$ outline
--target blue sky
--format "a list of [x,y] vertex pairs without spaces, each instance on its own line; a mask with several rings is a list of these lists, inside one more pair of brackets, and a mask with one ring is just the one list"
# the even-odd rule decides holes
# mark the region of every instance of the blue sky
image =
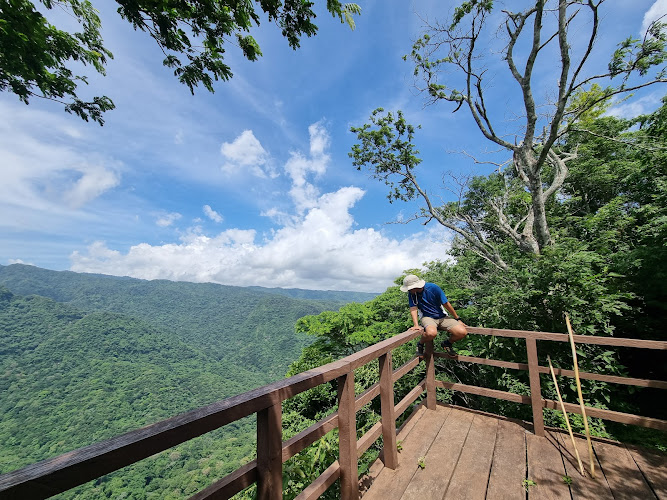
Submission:
[[[426,261],[445,258],[452,234],[434,224],[390,224],[411,217],[418,205],[387,202],[385,186],[353,168],[348,153],[356,138],[348,129],[366,122],[373,108],[402,109],[411,123],[423,125],[416,139],[424,161],[418,173],[433,195],[449,201],[453,184],[442,175],[484,175],[494,167],[475,164],[462,150],[477,157],[492,151],[463,109],[454,115],[449,105],[426,106],[414,86],[411,64],[402,60],[423,30],[424,20],[447,19],[453,1],[358,1],[363,10],[354,32],[324,11],[318,17],[319,35],[302,41],[301,50],[292,51],[275,27],[267,23],[252,32],[265,54],[257,63],[246,62],[235,47],[228,46],[227,61],[236,75],[228,82],[217,82],[214,95],[201,88],[193,97],[161,63],[163,55],[146,33],[136,32],[115,13],[112,2],[93,2],[101,14],[105,44],[115,54],[104,76],[93,74],[82,96],[109,95],[118,107],[107,114],[104,128],[66,114],[59,104],[33,99],[28,107],[6,92],[0,95],[0,264],[27,263],[50,269],[227,284],[383,292],[404,269],[420,267]],[[667,0],[607,0],[594,64],[605,65],[617,42],[627,36],[639,37],[646,22],[667,12]],[[503,133],[515,134],[517,104],[506,69],[498,62],[490,64],[494,115]],[[611,109],[611,114],[630,116],[656,109],[665,86],[653,86]],[[555,79],[547,60],[540,68],[545,100]],[[489,55],[502,46],[501,39],[489,39]],[[508,155],[494,152],[488,158],[503,162]],[[59,13],[50,13],[55,22],[69,22]],[[504,2],[513,9],[522,2]]]

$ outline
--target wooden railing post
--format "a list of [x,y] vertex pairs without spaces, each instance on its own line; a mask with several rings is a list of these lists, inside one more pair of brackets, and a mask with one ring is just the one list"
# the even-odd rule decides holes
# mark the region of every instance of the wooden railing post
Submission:
[[282,416],[281,401],[271,406],[257,412],[257,498],[264,500],[282,500]]
[[395,469],[398,465],[398,457],[396,441],[396,429],[394,399],[394,389],[392,369],[392,354],[390,350],[389,352],[379,358],[379,376],[381,407],[382,428],[384,465],[390,469]]
[[434,351],[433,341],[427,341],[425,344],[425,349],[424,358],[426,370],[426,406],[428,410],[436,410],[436,394],[435,371],[433,351]]
[[358,500],[359,496],[358,475],[358,465],[356,431],[355,389],[354,384],[354,371],[349,372],[338,378],[338,384],[339,406],[338,411],[339,433],[339,456],[341,496],[342,500]]
[[536,342],[535,338],[526,338],[526,343],[528,362],[532,411],[533,415],[534,433],[538,436],[544,436],[543,406],[542,402],[540,378]]

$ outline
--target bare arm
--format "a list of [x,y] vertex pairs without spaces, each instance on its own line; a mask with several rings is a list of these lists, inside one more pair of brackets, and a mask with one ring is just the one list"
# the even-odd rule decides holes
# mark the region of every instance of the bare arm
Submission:
[[453,307],[449,301],[445,303],[444,302],[443,306],[454,319],[458,319],[458,315],[455,311]]
[[418,309],[417,305],[412,307],[410,307],[410,313],[414,324],[413,328],[417,328],[421,329],[420,324],[419,326]]

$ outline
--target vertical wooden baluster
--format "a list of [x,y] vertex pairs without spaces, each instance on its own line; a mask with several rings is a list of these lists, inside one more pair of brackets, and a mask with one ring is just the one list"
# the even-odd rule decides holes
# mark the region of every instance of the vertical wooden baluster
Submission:
[[392,354],[390,350],[387,354],[383,355],[379,358],[379,366],[381,409],[382,424],[383,446],[384,465],[391,469],[395,469],[398,465],[398,456],[396,442],[396,427],[394,405],[394,390],[392,370]]
[[425,349],[424,358],[426,369],[426,389],[427,393],[426,400],[426,407],[431,410],[436,410],[436,396],[435,375],[435,371],[433,351],[434,350],[433,341],[427,341],[425,344]]
[[354,371],[348,373],[338,378],[339,407],[338,411],[339,427],[339,452],[340,474],[341,496],[342,500],[358,500],[359,496],[358,477],[358,465],[356,435],[356,415],[355,404]]
[[257,412],[257,498],[264,500],[282,500],[282,414],[281,403],[279,402],[270,407]]
[[543,411],[541,391],[540,378],[538,367],[538,360],[536,342],[535,338],[526,338],[526,344],[528,360],[532,410],[533,415],[534,431],[535,435],[540,436],[545,436],[544,428]]

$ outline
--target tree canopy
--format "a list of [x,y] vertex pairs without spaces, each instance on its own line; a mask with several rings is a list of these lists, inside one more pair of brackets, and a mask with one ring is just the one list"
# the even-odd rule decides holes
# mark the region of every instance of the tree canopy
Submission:
[[[254,2],[239,2],[235,0],[204,0],[196,2],[133,0],[117,0],[119,14],[135,28],[149,34],[164,54],[163,65],[173,69],[175,77],[192,91],[200,84],[210,91],[214,92],[213,81],[231,79],[233,70],[225,63],[225,50],[229,43],[238,46],[247,60],[254,61],[262,55],[261,48],[250,33],[253,28],[259,27],[262,15],[278,27],[292,49],[299,48],[302,36],[314,36],[319,28],[314,24],[313,2],[298,0],[258,2],[260,9],[256,9]],[[114,109],[114,102],[108,96],[98,96],[87,102],[77,96],[78,83],[88,83],[86,76],[74,74],[75,63],[91,66],[99,73],[105,74],[105,66],[112,53],[104,45],[101,33],[101,21],[91,0],[40,0],[44,9],[62,8],[81,24],[81,32],[70,33],[51,24],[31,0],[1,0],[0,5],[0,90],[15,93],[26,105],[33,96],[64,102],[66,111],[77,115],[86,121],[90,119],[102,125],[104,112]],[[331,14],[354,29],[354,15],[360,14],[361,8],[354,3],[343,4],[338,0],[327,0],[326,7]]]

